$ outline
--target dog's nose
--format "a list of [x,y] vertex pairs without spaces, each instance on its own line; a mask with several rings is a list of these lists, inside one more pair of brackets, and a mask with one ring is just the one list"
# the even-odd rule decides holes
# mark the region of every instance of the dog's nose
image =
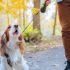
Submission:
[[18,25],[14,25],[15,28],[18,28]]
[[14,31],[17,33],[18,33],[18,30]]

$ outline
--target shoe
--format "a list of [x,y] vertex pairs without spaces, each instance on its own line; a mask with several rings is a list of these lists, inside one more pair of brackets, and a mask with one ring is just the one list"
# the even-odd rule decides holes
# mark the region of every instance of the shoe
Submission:
[[65,69],[66,70],[70,70],[70,61],[67,61],[67,65]]

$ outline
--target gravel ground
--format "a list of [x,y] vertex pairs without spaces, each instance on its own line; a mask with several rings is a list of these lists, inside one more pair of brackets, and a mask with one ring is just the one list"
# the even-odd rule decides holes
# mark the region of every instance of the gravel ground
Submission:
[[64,70],[66,63],[65,65],[65,60],[66,60],[64,55],[64,51],[63,47],[56,47],[54,48],[49,48],[49,49],[45,51],[41,51],[32,53],[26,53],[24,57],[25,57],[28,62],[29,66],[30,66],[30,70]]
[[[30,53],[29,52],[24,55],[25,59],[27,60],[30,67],[30,69],[28,70],[64,70],[66,64],[65,63],[66,60],[64,55],[64,51],[63,47],[57,47],[53,48],[48,48],[47,50],[43,51],[41,51]],[[9,67],[8,70],[11,70]],[[20,68],[17,69],[20,70]]]

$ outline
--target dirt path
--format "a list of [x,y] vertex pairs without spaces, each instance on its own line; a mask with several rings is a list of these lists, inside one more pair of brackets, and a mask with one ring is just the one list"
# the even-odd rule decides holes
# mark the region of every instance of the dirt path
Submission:
[[30,64],[30,70],[64,70],[65,64],[64,50],[63,47],[59,47],[55,48],[50,48],[46,51],[42,51],[34,53],[28,53],[25,55],[26,61],[27,59],[29,66]]

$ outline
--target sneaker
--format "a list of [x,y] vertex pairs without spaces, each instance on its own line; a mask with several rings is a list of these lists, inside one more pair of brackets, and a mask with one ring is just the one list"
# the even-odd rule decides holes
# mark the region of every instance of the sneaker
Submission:
[[70,61],[67,61],[67,65],[65,69],[66,70],[70,70]]

